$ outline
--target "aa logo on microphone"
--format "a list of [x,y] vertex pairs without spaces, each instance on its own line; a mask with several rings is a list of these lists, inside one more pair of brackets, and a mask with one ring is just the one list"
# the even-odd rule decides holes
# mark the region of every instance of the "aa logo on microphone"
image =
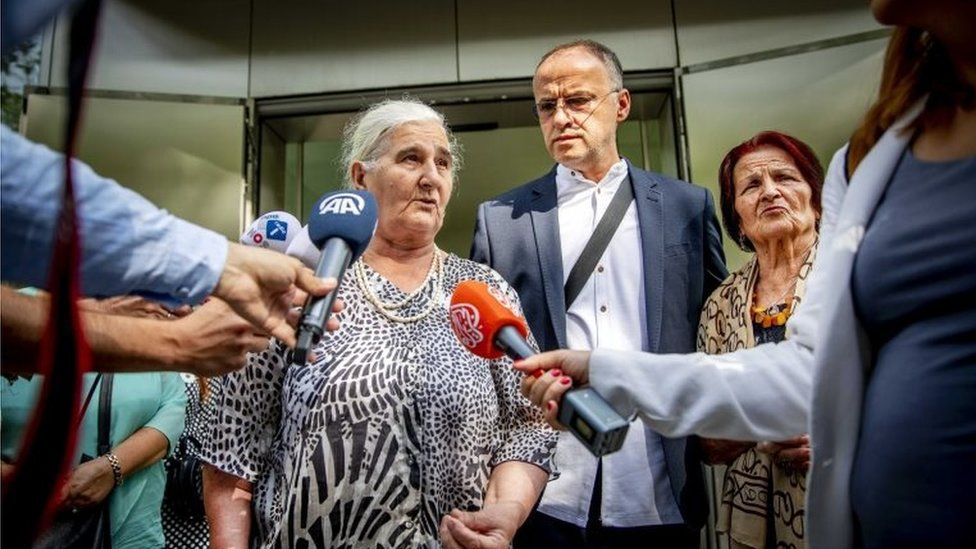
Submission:
[[365,200],[361,196],[351,193],[339,193],[330,197],[326,200],[322,202],[319,208],[319,214],[323,215],[327,213],[345,215],[345,214],[360,215],[365,207]]
[[478,330],[480,318],[478,310],[472,305],[467,303],[458,303],[452,305],[450,309],[450,316],[453,328],[458,338],[464,346],[469,349],[473,349],[484,340],[484,335]]

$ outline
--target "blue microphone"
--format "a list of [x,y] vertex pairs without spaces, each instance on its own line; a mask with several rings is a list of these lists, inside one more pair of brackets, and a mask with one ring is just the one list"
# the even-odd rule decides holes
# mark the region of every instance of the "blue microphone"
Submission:
[[[375,230],[377,219],[377,206],[374,197],[367,191],[354,190],[327,193],[318,200],[312,210],[308,225],[309,238],[316,248],[323,250],[314,274],[321,278],[335,277],[341,283],[344,274],[349,265],[365,251]],[[303,315],[299,323],[296,347],[292,356],[292,363],[302,365],[307,361],[309,351],[320,340],[339,288],[321,297],[310,297],[305,306]]]

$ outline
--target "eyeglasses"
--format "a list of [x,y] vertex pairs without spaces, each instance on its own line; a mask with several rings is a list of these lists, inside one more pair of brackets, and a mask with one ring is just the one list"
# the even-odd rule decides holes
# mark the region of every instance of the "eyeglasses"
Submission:
[[609,95],[622,91],[619,89],[615,89],[600,97],[584,95],[578,95],[562,98],[552,99],[548,99],[540,101],[533,106],[533,114],[540,120],[546,120],[554,116],[556,112],[559,108],[563,108],[567,114],[571,116],[584,114],[589,115],[597,109]]

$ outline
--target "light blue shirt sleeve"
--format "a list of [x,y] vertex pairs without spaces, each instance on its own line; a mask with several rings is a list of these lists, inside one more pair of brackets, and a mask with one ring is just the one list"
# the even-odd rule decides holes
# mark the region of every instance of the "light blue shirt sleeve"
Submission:
[[184,428],[187,402],[185,384],[179,374],[174,372],[160,373],[161,399],[159,408],[145,426],[153,428],[164,434],[168,440],[169,444],[166,456],[170,457],[175,450]]
[[[81,281],[83,294],[98,296],[120,295],[138,291],[164,295],[186,303],[198,303],[216,286],[227,257],[228,241],[219,234],[182,220],[155,206],[140,195],[96,174],[90,167],[79,161],[73,161],[81,250]],[[60,207],[64,166],[64,156],[28,140],[3,125],[0,152],[0,217],[3,221],[0,236],[0,267],[3,281],[46,287],[55,225]]]

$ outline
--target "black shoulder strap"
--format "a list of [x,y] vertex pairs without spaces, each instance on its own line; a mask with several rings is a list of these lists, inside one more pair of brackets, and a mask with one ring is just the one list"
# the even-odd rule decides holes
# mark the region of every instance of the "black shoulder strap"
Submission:
[[103,374],[98,373],[95,377],[91,385],[78,415],[77,423],[75,426],[75,431],[79,430],[86,414],[95,391],[99,386]]
[[629,175],[621,183],[611,202],[594,231],[569,274],[564,289],[566,311],[568,310],[583,288],[590,277],[594,268],[606,249],[634,198],[631,180]]
[[101,374],[102,377],[99,397],[98,440],[97,452],[99,456],[106,454],[111,450],[110,430],[111,424],[111,405],[113,388],[114,374],[109,373]]

